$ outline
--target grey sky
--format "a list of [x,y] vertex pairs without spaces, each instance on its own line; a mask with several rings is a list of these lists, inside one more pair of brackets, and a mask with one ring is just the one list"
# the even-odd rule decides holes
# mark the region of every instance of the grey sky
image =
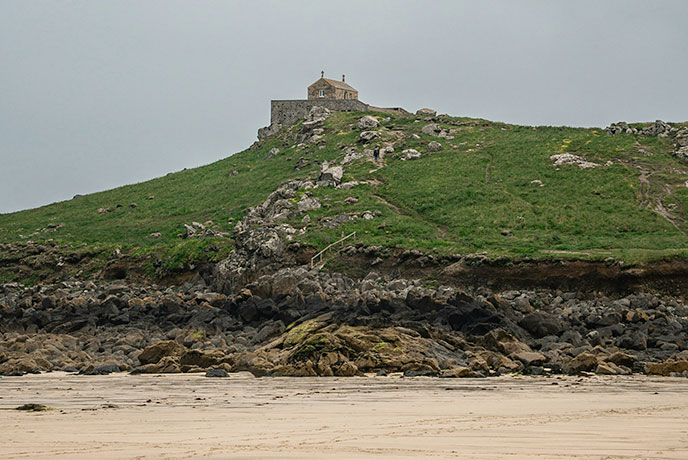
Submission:
[[425,105],[453,115],[472,116],[515,123],[546,125],[601,126],[617,120],[638,121],[660,119],[679,122],[688,119],[688,1],[400,1],[286,1],[60,1],[0,0],[0,213],[28,208],[162,175],[171,171],[209,163],[246,148],[255,138],[257,129],[269,123],[269,99],[305,98],[307,86],[318,78],[321,69],[334,79],[346,73],[348,82],[359,90],[361,100],[380,106],[402,106],[412,111]]

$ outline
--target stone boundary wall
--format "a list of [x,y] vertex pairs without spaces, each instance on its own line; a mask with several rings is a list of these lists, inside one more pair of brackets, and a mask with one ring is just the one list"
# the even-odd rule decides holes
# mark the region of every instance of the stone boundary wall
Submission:
[[271,100],[271,124],[278,123],[284,126],[288,126],[294,124],[300,119],[304,119],[312,107],[319,106],[335,111],[368,111],[370,106],[358,100],[352,99],[312,99],[308,100]]

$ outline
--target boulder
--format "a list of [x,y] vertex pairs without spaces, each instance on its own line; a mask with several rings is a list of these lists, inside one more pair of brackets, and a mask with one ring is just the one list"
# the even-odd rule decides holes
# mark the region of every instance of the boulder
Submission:
[[555,154],[550,156],[550,160],[552,160],[554,166],[569,165],[573,165],[577,166],[581,169],[586,169],[593,168],[601,166],[596,163],[587,161],[583,158],[577,155],[572,154],[568,153],[563,153],[561,154]]
[[459,293],[456,297],[449,300],[449,304],[453,306],[447,320],[452,329],[471,334],[484,335],[504,324],[504,319],[491,304],[485,302],[475,301],[468,303],[462,298],[463,294]]
[[611,362],[600,362],[595,370],[595,374],[606,375],[626,375],[629,373],[628,370],[622,368]]
[[536,311],[527,315],[517,323],[522,327],[536,337],[541,338],[550,335],[557,335],[562,331],[562,326],[559,320],[552,315],[548,314],[548,313]]
[[279,154],[280,150],[278,148],[274,147],[275,148],[270,149],[266,155],[266,159],[270,159],[275,157]]
[[339,166],[334,166],[330,167],[328,163],[324,162],[321,167],[321,168],[317,183],[320,186],[330,186],[334,187],[338,186],[341,182],[343,175],[344,171],[343,167]]
[[120,372],[120,368],[117,364],[109,363],[110,364],[100,365],[96,366],[90,365],[80,371],[79,374],[86,375],[107,375],[114,372]]
[[640,130],[639,133],[640,135],[649,136],[658,136],[662,137],[662,135],[668,133],[672,131],[672,127],[666,123],[661,120],[658,120],[653,124]]
[[530,351],[531,352],[524,351],[510,354],[509,358],[516,361],[520,361],[522,363],[526,366],[540,366],[544,364],[546,360],[546,358],[542,353]]
[[442,129],[439,124],[435,123],[431,123],[426,125],[421,128],[421,132],[425,134],[434,136],[438,136],[442,133]]
[[427,146],[427,152],[432,153],[437,152],[442,150],[442,145],[438,142],[434,141],[431,141]]
[[188,350],[182,354],[179,361],[181,366],[195,367],[205,369],[218,365],[226,356],[220,351],[206,352],[199,350]]
[[164,356],[180,356],[186,348],[172,339],[165,341],[159,342],[144,349],[138,358],[141,364],[145,365],[148,364],[157,364]]
[[620,348],[628,349],[632,350],[641,351],[647,349],[647,336],[643,332],[639,331],[629,332],[623,335],[616,340],[616,345]]
[[370,130],[368,129],[379,127],[380,123],[379,122],[375,117],[368,115],[365,116],[359,119],[358,124],[358,128],[361,130]]
[[637,357],[633,355],[621,352],[616,352],[605,358],[605,361],[613,363],[618,366],[624,366],[630,368],[632,368],[634,364],[638,361]]
[[228,372],[224,369],[220,368],[216,368],[214,369],[208,370],[205,375],[205,377],[214,378],[225,378],[229,377],[229,376]]
[[588,352],[583,352],[567,363],[564,367],[564,371],[569,374],[578,374],[582,372],[590,372],[595,371],[599,363],[596,356]]
[[16,376],[20,376],[27,373],[33,373],[38,374],[42,370],[35,360],[26,355],[24,355],[14,359],[10,359],[0,364],[0,375]]
[[606,133],[610,135],[615,135],[625,133],[629,129],[629,125],[627,123],[623,122],[616,122],[618,123],[613,123],[608,127],[606,129]]
[[646,372],[651,375],[657,375],[666,376],[670,375],[674,373],[682,373],[688,371],[688,360],[682,360],[678,361],[668,361],[657,363],[646,363]]
[[406,149],[401,152],[402,156],[401,157],[402,160],[410,160],[417,159],[421,157],[421,153],[414,149]]
[[213,292],[204,292],[202,293],[196,293],[196,302],[199,303],[205,302],[210,305],[214,307],[222,307],[226,302],[228,298],[224,295],[219,293]]
[[530,347],[502,329],[493,329],[488,332],[481,338],[480,342],[486,349],[495,351],[507,355],[518,354],[524,352],[533,352]]
[[320,106],[313,106],[310,110],[306,118],[306,122],[322,122],[327,119],[331,115],[331,111],[324,107]]
[[358,141],[363,143],[367,143],[378,137],[379,135],[377,132],[373,131],[364,131],[360,133]]
[[429,116],[433,117],[436,116],[436,110],[435,110],[428,108],[421,108],[416,111],[416,115],[419,116]]
[[354,376],[358,374],[358,369],[356,365],[350,361],[344,361],[337,369],[333,371],[335,376],[343,376],[347,377]]
[[470,368],[461,366],[457,366],[446,370],[442,372],[440,377],[447,378],[464,378],[473,376],[473,372]]
[[144,373],[181,373],[181,368],[179,364],[177,356],[165,356],[156,364],[149,364],[144,367]]

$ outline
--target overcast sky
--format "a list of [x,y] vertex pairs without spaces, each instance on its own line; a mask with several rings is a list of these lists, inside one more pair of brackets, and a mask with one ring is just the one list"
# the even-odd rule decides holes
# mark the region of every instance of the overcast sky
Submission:
[[615,121],[688,120],[688,1],[551,1],[400,1],[351,0],[341,1],[190,1],[64,1],[0,0],[0,213],[34,207],[208,163],[245,149],[255,140],[257,129],[268,124],[270,99],[306,98],[306,87],[318,78],[321,70],[336,80],[346,73],[347,82],[358,89],[360,100],[379,106],[401,106],[411,111],[426,106],[451,115],[480,117],[513,123],[543,125],[603,126]]

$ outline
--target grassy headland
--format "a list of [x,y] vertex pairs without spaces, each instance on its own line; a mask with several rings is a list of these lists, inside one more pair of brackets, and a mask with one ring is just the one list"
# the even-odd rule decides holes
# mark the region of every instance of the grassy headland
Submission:
[[[606,135],[603,129],[516,126],[476,119],[448,117],[397,116],[370,112],[381,121],[376,142],[395,150],[384,155],[383,168],[366,156],[344,165],[344,181],[357,181],[362,184],[347,190],[322,187],[310,191],[324,206],[310,213],[311,223],[305,224],[300,217],[290,222],[295,228],[307,227],[300,241],[320,248],[347,232],[357,231],[359,244],[396,247],[443,254],[484,252],[490,257],[613,257],[631,262],[688,254],[684,207],[688,202],[688,163],[673,157],[673,139],[628,134]],[[207,166],[181,171],[156,179],[0,217],[0,280],[20,280],[21,272],[11,267],[17,264],[30,264],[46,252],[31,249],[38,245],[76,259],[85,255],[106,261],[115,250],[141,260],[160,275],[200,262],[216,260],[231,252],[232,238],[181,239],[185,224],[196,221],[230,234],[247,207],[261,203],[278,185],[292,178],[316,178],[322,161],[340,162],[349,146],[361,153],[372,147],[359,143],[357,121],[364,113],[335,113],[325,122],[323,139],[314,144],[298,144],[300,125],[289,128],[247,150]],[[373,220],[355,219],[330,229],[320,225],[321,219],[344,214],[360,214],[366,210],[377,214]],[[571,153],[600,166],[584,170],[575,165],[553,165],[552,154]],[[422,132],[422,127],[435,122],[445,131],[444,138]],[[417,149],[422,158],[407,161],[400,159],[404,149]],[[442,144],[439,152],[427,153],[427,144],[433,140]],[[265,156],[275,146],[280,152],[272,159]]]

